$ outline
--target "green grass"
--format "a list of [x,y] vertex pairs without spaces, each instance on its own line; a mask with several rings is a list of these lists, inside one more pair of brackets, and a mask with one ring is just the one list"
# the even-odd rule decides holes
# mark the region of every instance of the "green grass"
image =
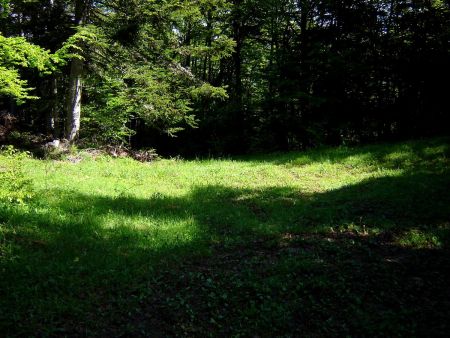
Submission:
[[[4,198],[0,203],[0,336],[292,336],[445,336],[450,330],[449,250],[450,238],[450,144],[448,138],[351,148],[322,149],[300,153],[289,153],[231,159],[190,161],[166,160],[144,164],[127,159],[93,158],[85,154],[67,161],[15,160],[0,155],[0,169],[12,163],[30,179],[33,197],[24,203]],[[0,183],[0,197],[8,195],[7,184]]]

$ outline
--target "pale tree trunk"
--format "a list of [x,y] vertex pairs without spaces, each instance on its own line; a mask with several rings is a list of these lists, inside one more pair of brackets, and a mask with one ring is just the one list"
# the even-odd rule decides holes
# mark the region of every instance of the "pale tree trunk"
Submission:
[[69,90],[68,95],[66,116],[65,137],[69,142],[73,142],[78,136],[80,128],[81,108],[82,84],[83,62],[80,58],[74,58],[71,63],[71,68],[69,82]]
[[[64,137],[70,142],[74,142],[77,137],[78,137],[80,128],[81,108],[82,84],[83,64],[83,60],[79,58],[73,58],[71,62],[71,66],[69,80],[69,85],[67,102],[66,117],[65,130]],[[77,26],[83,26],[86,14],[91,2],[83,0],[76,0],[74,9],[75,11],[75,22]]]
[[48,130],[52,133],[54,140],[60,137],[59,132],[60,134],[59,122],[58,101],[57,97],[58,95],[58,91],[57,84],[58,86],[56,75],[50,81],[50,106],[48,120]]

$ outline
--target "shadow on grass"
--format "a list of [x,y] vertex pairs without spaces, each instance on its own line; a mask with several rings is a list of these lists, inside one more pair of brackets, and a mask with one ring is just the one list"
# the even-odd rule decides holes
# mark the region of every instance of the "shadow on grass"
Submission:
[[349,147],[314,149],[307,151],[301,152],[279,153],[258,155],[251,157],[245,157],[244,162],[250,161],[257,163],[272,163],[280,165],[308,165],[318,163],[345,163],[349,159],[352,163],[359,162],[367,165],[371,164],[387,168],[414,167],[421,163],[430,163],[429,160],[436,160],[436,152],[443,152],[446,158],[450,157],[450,137],[444,137],[425,140],[420,142],[415,141],[400,143],[371,145],[354,147]]
[[200,186],[181,198],[154,194],[147,199],[124,196],[114,199],[104,196],[82,195],[75,192],[53,191],[48,193],[58,197],[49,208],[43,208],[38,198],[30,208],[0,208],[0,223],[5,223],[0,254],[0,330],[7,335],[134,336],[208,335],[304,335],[309,336],[338,335],[445,335],[449,329],[448,318],[450,314],[449,270],[450,172],[446,170],[437,173],[424,172],[368,180],[359,184],[318,194],[305,194],[295,188],[237,189],[221,186]]

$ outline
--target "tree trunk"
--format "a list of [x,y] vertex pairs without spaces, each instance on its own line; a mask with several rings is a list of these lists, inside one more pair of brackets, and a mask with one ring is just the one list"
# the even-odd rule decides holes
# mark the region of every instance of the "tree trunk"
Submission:
[[235,99],[239,106],[241,106],[242,100],[242,30],[241,23],[236,20],[233,24],[234,38],[236,42],[236,46],[233,55],[235,78],[234,77],[235,83],[234,82],[235,87],[234,89],[235,91]]
[[[65,137],[69,142],[73,142],[78,137],[80,128],[81,107],[82,85],[83,60],[79,58],[73,58],[71,62],[71,66],[69,80],[69,88],[68,92],[66,116],[65,131]],[[76,26],[84,25],[88,11],[92,3],[89,1],[77,0],[75,3],[75,22]]]
[[50,114],[48,124],[49,129],[52,134],[54,139],[58,139],[61,135],[60,134],[60,127],[59,123],[60,119],[58,109],[58,90],[57,85],[58,85],[56,76],[55,76],[51,79],[50,98]]
[[[192,32],[191,25],[189,22],[184,44],[188,47],[192,46],[191,45],[192,37]],[[184,61],[184,67],[189,69],[191,66],[191,56],[188,52],[188,56],[187,54]]]
[[69,142],[73,142],[78,136],[80,128],[81,106],[82,84],[83,61],[78,58],[74,58],[71,63],[71,68],[69,82],[69,89],[67,105],[66,118],[65,137]]

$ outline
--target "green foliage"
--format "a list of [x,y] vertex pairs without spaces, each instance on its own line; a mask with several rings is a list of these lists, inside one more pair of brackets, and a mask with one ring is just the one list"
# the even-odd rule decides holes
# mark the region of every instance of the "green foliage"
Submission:
[[94,25],[85,25],[83,26],[76,27],[76,32],[67,39],[63,44],[61,48],[57,50],[53,57],[57,61],[60,63],[64,63],[73,58],[78,58],[86,61],[86,56],[91,52],[95,52],[99,53],[104,52],[107,47],[107,41],[100,28]]
[[215,87],[207,83],[204,84],[191,90],[191,94],[194,100],[198,100],[203,98],[209,98],[223,101],[229,97],[225,88],[219,87]]
[[[222,100],[227,98],[226,88],[212,85],[183,65],[183,58],[189,56],[209,57],[216,62],[232,53],[234,42],[219,31],[211,44],[198,43],[194,46],[186,46],[179,40],[187,20],[196,26],[198,30],[202,28],[202,19],[206,14],[203,7],[207,6],[213,12],[223,10],[226,2],[192,3],[188,6],[175,1],[164,3],[151,3],[137,2],[127,7],[128,16],[124,16],[122,4],[112,8],[114,15],[109,13],[102,18],[102,22],[85,27],[66,43],[65,52],[77,50],[87,62],[88,69],[85,89],[87,100],[83,116],[82,136],[104,142],[126,143],[134,132],[130,127],[130,122],[137,119],[147,126],[172,136],[187,127],[194,127],[198,124],[194,115],[195,101]],[[159,26],[152,23],[155,16],[159,18]],[[75,36],[81,35],[81,40]]]
[[86,90],[94,99],[87,104],[84,109],[84,114],[82,118],[83,127],[81,137],[91,140],[97,145],[106,144],[120,144],[127,143],[130,136],[134,135],[134,131],[128,127],[130,119],[133,115],[127,110],[128,103],[121,95],[125,88],[123,80],[107,75],[101,77],[97,76],[86,77]]
[[[177,141],[140,134],[134,139],[173,145],[172,153],[176,154],[185,149],[191,154],[303,149],[324,144],[347,144],[444,133],[449,132],[444,120],[449,107],[444,84],[450,70],[449,63],[450,9],[448,1],[402,1],[380,0],[373,1],[249,0],[81,1],[41,1],[1,0],[0,94],[22,101],[40,96],[44,99],[19,108],[38,132],[60,136],[66,116],[68,84],[84,82],[81,113],[83,120],[80,133],[86,138],[93,136],[97,141],[123,143],[135,132],[143,133],[158,130],[172,136],[185,127]],[[76,70],[67,65],[67,61],[76,58],[82,60]],[[3,99],[1,110],[9,109]]]
[[127,143],[128,138],[135,133],[129,126],[130,120],[139,119],[147,125],[171,135],[181,130],[186,126],[195,126],[195,119],[191,112],[190,94],[188,88],[184,89],[183,78],[169,69],[145,66],[135,66],[123,64],[126,73],[121,75],[109,68],[100,76],[95,76],[88,77],[86,91],[93,100],[87,105],[83,119],[85,125],[84,134],[101,142]]
[[21,80],[18,70],[14,69],[9,69],[0,66],[0,95],[5,96],[10,96],[15,98],[20,103],[27,99],[36,99],[38,97],[29,95],[29,91],[33,88],[27,88],[27,80]]
[[8,14],[10,10],[10,0],[0,0],[0,19],[6,17]]
[[183,125],[195,126],[195,119],[191,112],[189,97],[182,86],[182,80],[172,71],[160,68],[142,66],[140,67],[131,68],[125,78],[125,82],[130,83],[121,94],[120,97],[125,104],[124,108],[130,113],[143,119],[148,125],[153,126],[168,133],[169,135],[173,135],[178,131],[182,130]]
[[[43,31],[43,36],[30,34],[30,41],[36,41],[50,47],[54,54],[29,43],[23,38],[2,38],[2,50],[0,49],[1,94],[14,97],[21,103],[27,99],[36,99],[37,95],[32,96],[27,82],[32,82],[46,98],[45,105],[55,114],[60,115],[65,109],[65,99],[60,93],[66,93],[69,67],[65,67],[69,59],[78,58],[83,60],[86,71],[83,77],[85,84],[81,136],[103,143],[125,143],[134,132],[130,127],[130,121],[138,119],[148,126],[172,136],[186,127],[196,125],[193,110],[193,101],[203,97],[217,98],[227,96],[223,87],[214,87],[182,65],[184,56],[197,54],[201,57],[206,57],[216,62],[232,53],[234,42],[218,29],[210,43],[197,41],[192,50],[187,50],[180,56],[182,48],[181,36],[186,20],[190,20],[200,32],[206,14],[223,12],[228,5],[223,1],[192,2],[188,5],[177,1],[159,2],[136,1],[132,3],[114,2],[83,4],[83,2],[50,4],[40,4],[36,2],[14,3],[13,12],[5,17],[10,36],[23,31],[24,27],[10,19],[15,16],[26,17],[31,31],[37,31],[42,27],[56,27],[46,12],[55,14],[61,21],[76,14],[83,16],[83,24],[73,28],[69,22],[57,22],[62,31]],[[22,68],[35,68],[42,74],[47,74],[58,69],[54,76],[53,89],[49,89],[49,80],[39,81],[31,76],[31,81],[20,77]],[[56,116],[56,123],[62,124],[63,116]]]
[[10,96],[16,99],[18,103],[22,103],[27,99],[35,99],[38,97],[28,94],[33,88],[27,87],[27,81],[20,79],[19,68],[34,68],[42,74],[47,74],[54,69],[52,56],[50,52],[26,41],[26,39],[21,37],[7,38],[0,34],[0,95]]
[[0,189],[0,203],[16,203],[23,204],[32,198],[34,193],[33,194],[32,182],[25,173],[23,167],[24,161],[30,157],[29,153],[19,151],[10,146],[6,147],[0,149],[0,182],[2,182]]

